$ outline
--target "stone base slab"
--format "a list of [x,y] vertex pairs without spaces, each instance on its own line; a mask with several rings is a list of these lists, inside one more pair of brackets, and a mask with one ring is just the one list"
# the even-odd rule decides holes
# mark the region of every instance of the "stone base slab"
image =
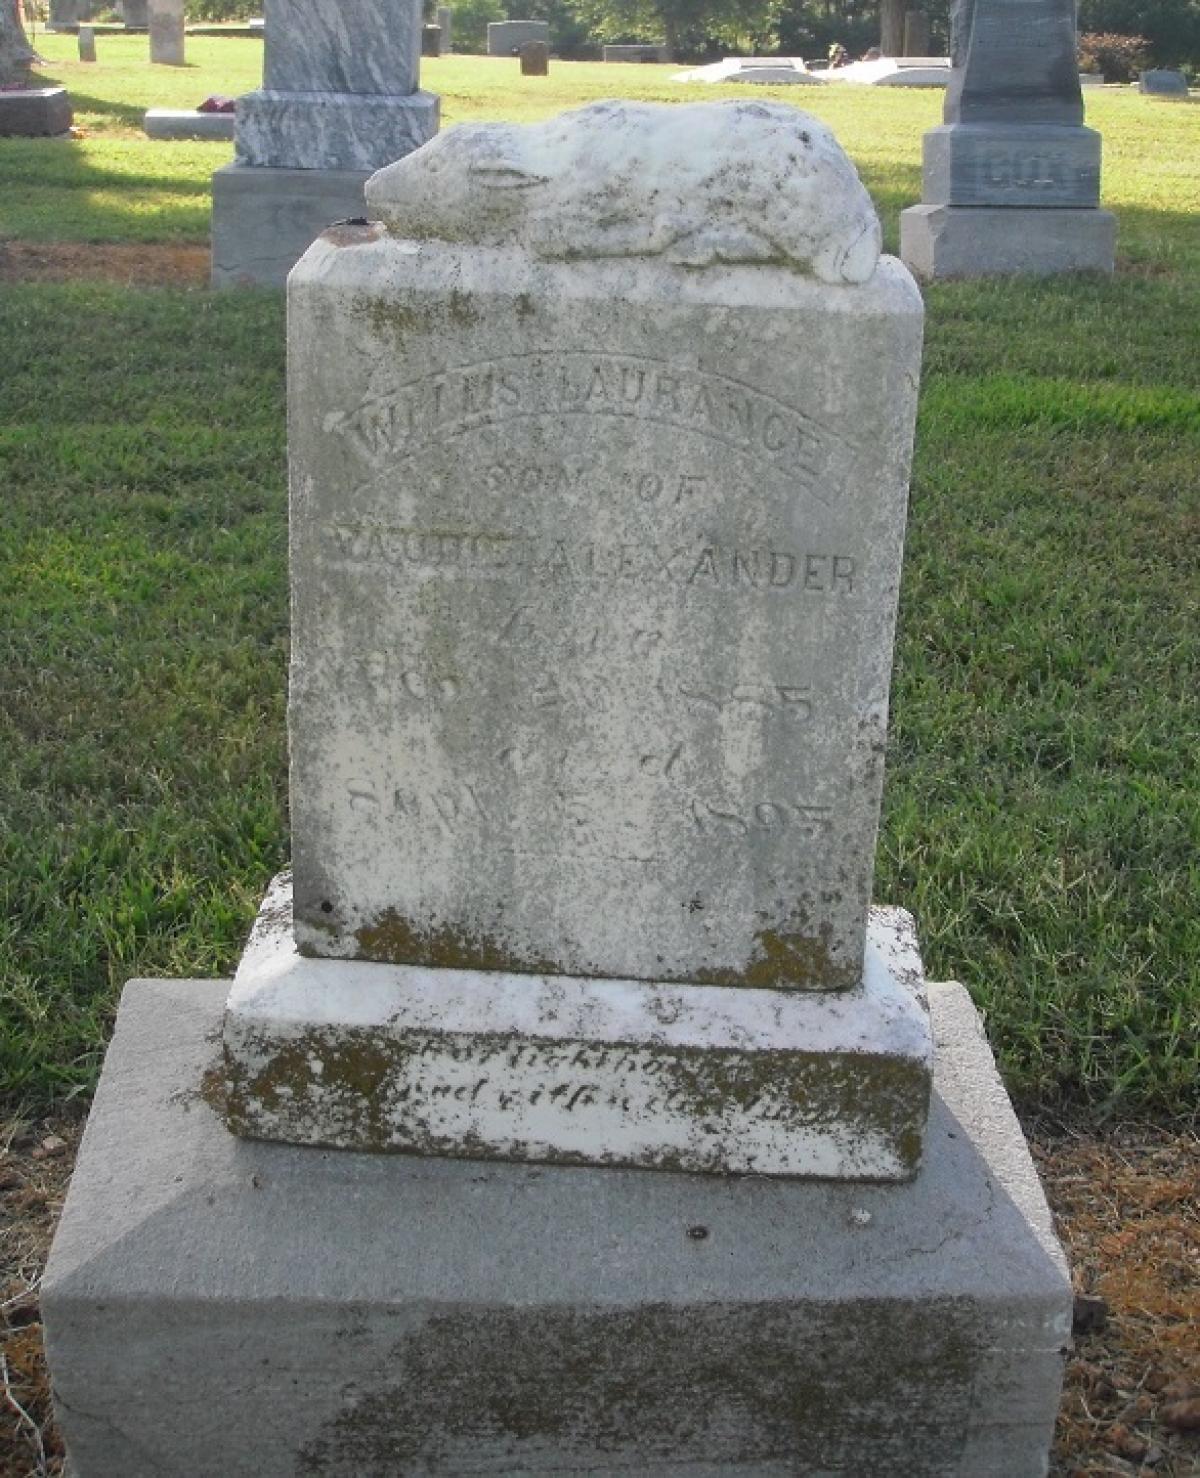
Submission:
[[66,89],[61,87],[43,87],[0,92],[0,137],[28,137],[51,136],[64,133],[72,126],[73,112]]
[[281,878],[267,895],[229,996],[224,1029],[231,1129],[251,1137],[346,1148],[563,1163],[879,1181],[909,1179],[918,1168],[932,1074],[930,1029],[913,920],[900,909],[872,909],[862,987],[856,991],[820,993],[431,968],[302,957],[293,940],[290,881]]
[[151,138],[161,140],[212,140],[231,141],[234,136],[235,117],[232,113],[209,113],[191,110],[157,108],[148,110],[144,117],[144,132]]
[[1110,211],[1096,209],[973,207],[919,204],[901,212],[901,258],[913,273],[921,279],[970,278],[989,276],[1044,276],[1087,271],[1112,274],[1115,262],[1116,218]]
[[335,221],[364,216],[366,209],[364,187],[369,171],[263,169],[232,163],[213,173],[212,279],[213,287],[256,286],[283,288],[289,272],[317,236]]
[[477,1474],[716,1475],[903,1475],[907,1478],[1033,1478],[1044,1474],[1071,1318],[1071,1287],[1035,1173],[966,992],[954,984],[930,987],[938,1060],[925,1166],[911,1185],[876,1187],[340,1153],[244,1141],[227,1133],[211,1103],[225,982],[136,981],[127,988],[40,1295],[59,1418],[78,1478],[267,1478]]
[[237,158],[249,166],[304,169],[375,170],[397,161],[431,139],[439,129],[440,99],[424,91],[401,95],[298,92],[262,89],[237,98]]
[[953,124],[930,129],[923,137],[923,202],[973,206],[1090,208],[1099,205],[1101,136],[1089,128],[1037,125]]

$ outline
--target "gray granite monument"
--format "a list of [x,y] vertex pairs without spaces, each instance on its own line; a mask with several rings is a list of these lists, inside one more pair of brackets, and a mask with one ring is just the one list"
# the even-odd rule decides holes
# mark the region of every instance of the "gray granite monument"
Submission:
[[901,215],[901,256],[919,277],[1050,273],[1083,270],[1112,271],[1116,218],[1099,208],[1100,136],[1085,126],[1076,55],[1074,0],[957,0],[952,13],[952,72],[945,103],[944,124],[925,134],[922,202]]
[[238,99],[235,136],[236,160],[213,175],[212,285],[282,285],[292,266],[319,232],[332,222],[364,214],[363,186],[372,171],[405,155],[435,135],[439,118],[438,98],[419,89],[421,0],[266,0],[264,87]]
[[1189,91],[1187,79],[1183,73],[1168,69],[1153,69],[1142,72],[1139,77],[1138,86],[1139,93],[1175,97],[1187,97]]
[[447,55],[452,52],[452,35],[453,13],[452,6],[439,6],[436,10],[436,24],[439,30],[440,54]]
[[291,662],[289,717],[294,875],[272,884],[234,981],[130,984],[40,1294],[52,1376],[70,1459],[81,1477],[170,1473],[252,1478],[514,1474],[1043,1476],[1072,1299],[1047,1207],[966,991],[925,982],[910,916],[870,902],[923,318],[920,294],[902,263],[881,255],[879,222],[854,169],[819,119],[761,100],[672,107],[607,102],[534,125],[480,124],[454,129],[370,179],[367,221],[340,223],[314,241],[288,282]]

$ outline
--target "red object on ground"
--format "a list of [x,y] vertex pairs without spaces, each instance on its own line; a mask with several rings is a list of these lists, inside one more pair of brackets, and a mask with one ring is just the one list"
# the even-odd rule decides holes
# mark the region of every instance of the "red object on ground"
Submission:
[[199,104],[197,111],[204,113],[235,113],[235,99],[224,95],[211,95]]

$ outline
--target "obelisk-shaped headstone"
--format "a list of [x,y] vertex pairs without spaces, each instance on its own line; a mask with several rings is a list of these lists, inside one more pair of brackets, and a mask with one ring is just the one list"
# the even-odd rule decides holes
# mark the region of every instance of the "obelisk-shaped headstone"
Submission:
[[924,135],[923,203],[902,213],[902,257],[919,275],[932,276],[1112,269],[1113,217],[1098,210],[1101,137],[1085,125],[1078,73],[1074,0],[957,0],[952,13],[952,72],[944,107],[944,124]]

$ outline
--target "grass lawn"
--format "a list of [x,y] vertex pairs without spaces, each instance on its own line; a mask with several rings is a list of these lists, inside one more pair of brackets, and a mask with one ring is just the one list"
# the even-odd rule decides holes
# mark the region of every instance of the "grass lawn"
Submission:
[[[964,978],[982,1006],[1010,1086],[1027,1103],[1087,1102],[1092,1113],[1173,1116],[1194,1110],[1200,1035],[1200,581],[1200,109],[1117,90],[1088,94],[1089,121],[1105,133],[1104,201],[1119,214],[1121,270],[1115,279],[942,285],[928,291],[927,345],[876,895],[916,912],[932,974]],[[0,283],[0,681],[0,1089],[13,1107],[36,1108],[93,1083],[118,990],[131,974],[208,975],[230,969],[268,876],[287,861],[284,700],[287,605],[281,300],[268,294]],[[149,67],[144,37],[100,36],[97,66],[76,63],[73,37],[37,37],[49,75],[70,86],[84,137],[74,142],[0,140],[0,241],[191,243],[207,238],[210,173],[232,155],[231,145],[148,142],[138,130],[147,105],[190,106],[212,91],[240,93],[259,81],[259,41],[190,37],[188,68]],[[669,68],[554,63],[550,79],[522,78],[508,61],[448,57],[424,63],[424,83],[443,96],[444,118],[534,117],[601,96],[683,99],[745,93],[668,83]],[[844,88],[766,89],[828,120],[860,167],[895,246],[898,210],[919,197],[920,133],[938,119],[941,94]]]

